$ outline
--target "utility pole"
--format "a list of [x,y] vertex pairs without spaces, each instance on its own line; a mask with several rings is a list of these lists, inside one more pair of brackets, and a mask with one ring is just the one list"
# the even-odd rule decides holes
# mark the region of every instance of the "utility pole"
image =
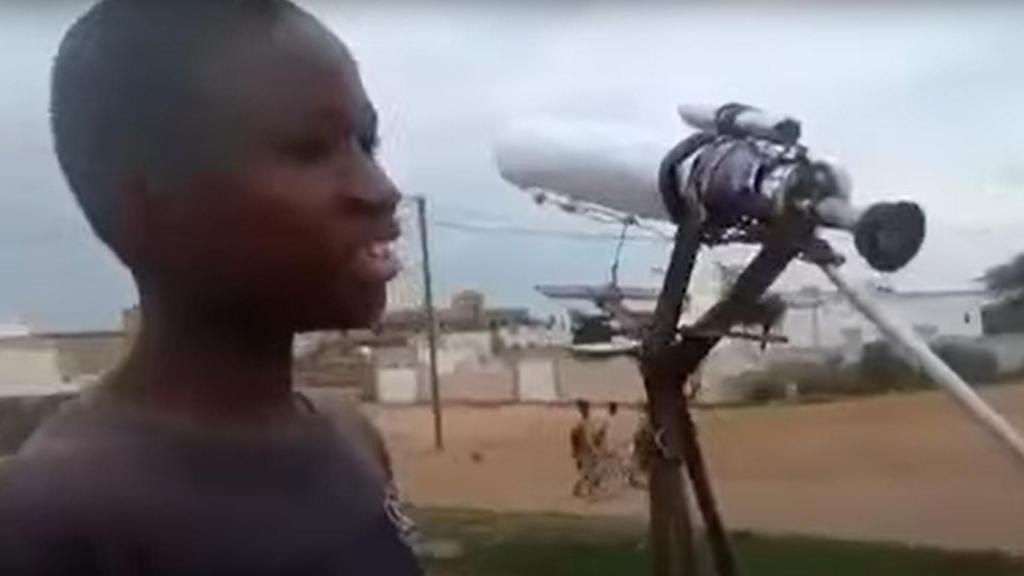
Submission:
[[442,414],[437,363],[437,324],[436,313],[433,300],[432,281],[426,211],[426,199],[423,195],[414,197],[417,208],[421,250],[422,270],[424,285],[424,309],[426,318],[429,355],[429,370],[434,427],[435,450],[442,451],[444,447],[442,425]]
[[822,305],[821,300],[815,300],[812,306],[812,334],[814,346],[817,350],[821,348],[821,338],[819,312]]
[[809,303],[802,306],[809,307],[811,312],[811,329],[813,346],[816,348],[821,348],[820,309],[825,303],[824,297],[820,289],[816,286],[812,285],[802,287],[799,293],[808,299]]

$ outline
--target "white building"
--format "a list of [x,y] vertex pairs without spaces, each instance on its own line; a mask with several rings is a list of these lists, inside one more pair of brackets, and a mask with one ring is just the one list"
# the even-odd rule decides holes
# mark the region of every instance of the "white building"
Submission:
[[[787,337],[793,346],[835,348],[857,345],[880,338],[876,328],[839,293],[822,291],[814,288],[806,288],[800,291],[782,295],[789,305],[781,326],[780,332]],[[976,338],[982,335],[981,309],[991,298],[984,290],[901,291],[875,288],[870,295],[888,313],[926,338],[952,336]]]
[[71,333],[38,333],[0,337],[0,397],[13,396],[45,395],[54,393],[75,391],[82,385],[92,382],[117,365],[126,350],[126,339],[124,331],[95,331]]
[[0,323],[0,338],[16,337],[21,336],[27,336],[32,333],[32,329],[30,325],[22,321],[17,321],[10,323]]

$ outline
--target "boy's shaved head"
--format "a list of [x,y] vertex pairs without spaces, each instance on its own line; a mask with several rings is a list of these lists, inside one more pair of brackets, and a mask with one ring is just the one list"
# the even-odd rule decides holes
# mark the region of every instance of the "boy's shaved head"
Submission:
[[134,272],[144,301],[148,293],[197,310],[295,329],[363,327],[372,323],[383,308],[385,282],[394,276],[396,263],[387,246],[397,234],[394,213],[399,194],[376,160],[377,116],[364,90],[356,66],[343,44],[313,17],[285,0],[102,0],[73,25],[61,45],[53,70],[51,114],[58,159],[94,230]]
[[271,42],[276,25],[286,16],[309,17],[288,0],[100,0],[72,26],[62,42],[53,67],[51,113],[57,156],[71,187],[97,233],[108,242],[113,211],[108,201],[119,180],[142,172],[149,178],[184,177],[203,166],[223,161],[224,134],[215,134],[225,110],[211,99],[204,82],[216,72],[218,61],[229,48],[247,49],[242,43]]

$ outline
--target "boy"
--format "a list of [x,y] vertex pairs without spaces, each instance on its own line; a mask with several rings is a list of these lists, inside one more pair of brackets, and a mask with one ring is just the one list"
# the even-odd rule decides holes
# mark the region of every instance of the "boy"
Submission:
[[420,573],[386,494],[387,473],[370,427],[353,414],[332,426],[324,417],[295,409],[290,380],[291,339],[297,331],[367,327],[376,321],[385,303],[385,284],[398,270],[388,245],[398,236],[394,212],[400,196],[375,159],[376,119],[348,50],[314,18],[285,0],[100,0],[67,33],[54,64],[51,110],[57,158],[94,231],[130,270],[138,286],[143,322],[134,350],[93,396],[59,413],[33,437],[0,477],[0,574],[218,574],[287,574],[404,575]]
[[580,418],[570,431],[570,442],[571,456],[575,464],[578,475],[572,490],[573,496],[580,497],[591,495],[594,491],[599,480],[596,475],[597,462],[600,456],[602,439],[600,427],[590,416],[590,405],[589,401],[581,399],[575,403]]
[[607,417],[601,424],[601,430],[602,440],[607,452],[614,453],[618,448],[617,423],[618,403],[613,401],[608,403],[607,410]]
[[658,454],[658,448],[655,439],[655,435],[650,422],[648,405],[644,403],[640,408],[637,426],[632,438],[631,455],[631,464],[628,479],[631,486],[635,488],[641,488],[646,487],[647,478]]

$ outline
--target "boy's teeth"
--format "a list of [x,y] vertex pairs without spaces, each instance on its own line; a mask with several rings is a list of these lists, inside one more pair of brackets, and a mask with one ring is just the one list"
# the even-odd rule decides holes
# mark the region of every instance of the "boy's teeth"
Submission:
[[383,242],[376,242],[368,245],[368,253],[372,258],[385,259],[392,257],[392,251],[389,243]]

